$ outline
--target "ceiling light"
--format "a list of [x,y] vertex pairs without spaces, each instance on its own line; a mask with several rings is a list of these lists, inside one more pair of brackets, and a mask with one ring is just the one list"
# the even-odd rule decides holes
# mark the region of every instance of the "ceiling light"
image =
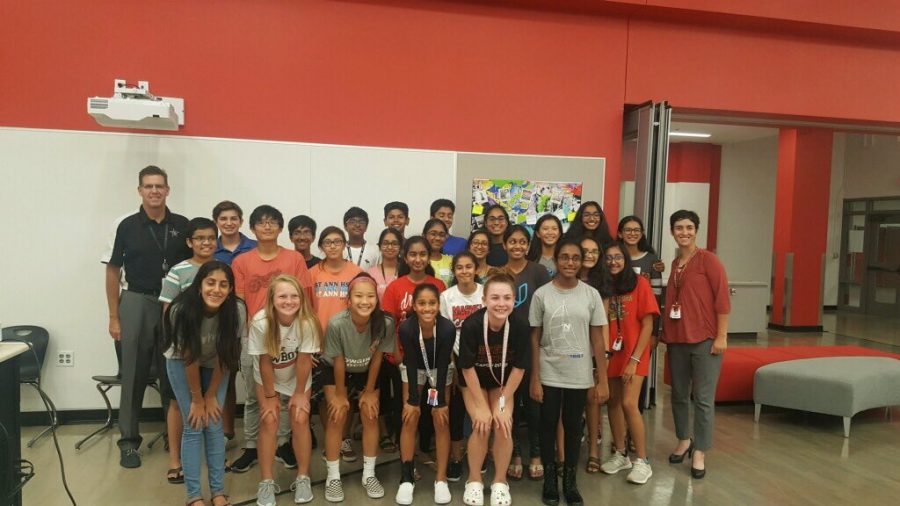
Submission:
[[675,131],[673,132],[669,132],[669,136],[685,137],[702,138],[708,138],[712,135],[708,133],[684,132]]

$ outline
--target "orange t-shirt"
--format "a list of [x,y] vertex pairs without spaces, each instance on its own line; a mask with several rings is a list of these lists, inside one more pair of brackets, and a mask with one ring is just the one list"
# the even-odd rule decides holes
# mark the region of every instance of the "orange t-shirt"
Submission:
[[[608,298],[609,302],[608,318],[609,322],[609,348],[612,352],[612,346],[621,331],[623,342],[621,350],[613,352],[608,364],[607,377],[620,377],[634,354],[640,335],[643,318],[648,315],[659,315],[659,308],[649,282],[642,276],[637,276],[637,285],[632,292],[619,296],[612,296]],[[640,376],[647,376],[649,367],[649,354],[652,344],[648,342],[641,356],[637,357],[640,361],[635,372]],[[616,306],[621,303],[621,307]]]
[[314,306],[322,328],[323,332],[327,329],[328,322],[331,317],[347,308],[347,304],[349,297],[349,282],[363,270],[349,261],[345,261],[342,269],[337,273],[329,272],[325,266],[324,260],[310,270],[312,280],[314,296]]
[[267,291],[271,279],[280,274],[295,276],[306,291],[305,295],[310,296],[311,281],[303,256],[294,250],[279,247],[279,253],[271,260],[263,260],[256,249],[247,252],[237,257],[234,261],[232,267],[235,277],[235,290],[238,295],[243,297],[247,307],[248,313],[251,317],[265,307]]

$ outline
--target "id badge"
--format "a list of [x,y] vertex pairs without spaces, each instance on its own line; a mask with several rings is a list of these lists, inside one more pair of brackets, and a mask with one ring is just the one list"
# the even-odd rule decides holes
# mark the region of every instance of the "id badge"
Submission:
[[506,405],[505,399],[505,395],[501,395],[499,398],[498,403],[498,407],[500,412],[503,413],[505,410],[505,403]]
[[438,393],[437,389],[429,388],[427,395],[427,404],[435,408],[438,404]]
[[671,308],[670,313],[670,319],[672,319],[676,320],[681,319],[681,313],[680,304],[676,303],[674,303]]
[[612,348],[615,351],[619,351],[622,349],[623,341],[622,337],[618,336],[614,342]]

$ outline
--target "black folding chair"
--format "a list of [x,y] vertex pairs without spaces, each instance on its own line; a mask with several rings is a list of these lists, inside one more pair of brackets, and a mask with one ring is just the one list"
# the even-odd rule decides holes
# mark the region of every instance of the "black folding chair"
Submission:
[[16,341],[26,343],[31,351],[20,356],[19,367],[20,383],[31,385],[38,393],[46,404],[50,421],[50,425],[34,437],[26,445],[31,448],[36,441],[58,426],[57,412],[53,402],[41,387],[41,372],[49,342],[49,332],[40,326],[21,325],[2,328],[3,341]]

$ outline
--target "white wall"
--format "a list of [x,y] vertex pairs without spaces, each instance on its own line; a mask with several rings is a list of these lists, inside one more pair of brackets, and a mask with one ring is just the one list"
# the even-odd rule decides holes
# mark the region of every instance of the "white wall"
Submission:
[[676,211],[683,209],[695,211],[700,219],[700,228],[697,235],[697,245],[702,248],[706,248],[708,235],[707,226],[709,222],[709,197],[710,185],[706,183],[667,183],[665,187],[664,218],[665,232],[663,236],[659,255],[668,267],[677,256],[677,247],[669,231],[669,217]]
[[763,282],[769,285],[771,280],[777,165],[778,137],[774,136],[743,142],[724,144],[722,148],[717,245],[717,254],[724,264],[731,282]]

